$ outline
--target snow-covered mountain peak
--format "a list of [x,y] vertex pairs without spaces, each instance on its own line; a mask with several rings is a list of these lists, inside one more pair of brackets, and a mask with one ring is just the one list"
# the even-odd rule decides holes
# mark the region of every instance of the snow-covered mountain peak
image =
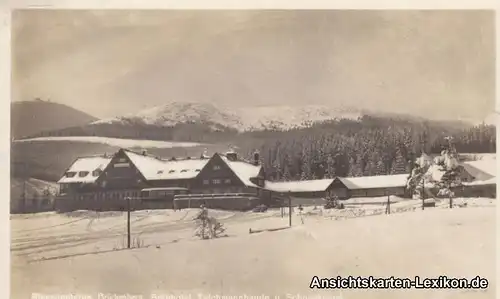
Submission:
[[217,106],[210,103],[188,102],[171,102],[166,104],[145,109],[134,114],[130,114],[119,117],[94,122],[93,124],[114,124],[118,123],[139,124],[159,126],[172,126],[182,123],[200,123],[215,126],[220,126],[239,130],[286,129],[311,125],[312,123],[342,118],[356,119],[362,115],[358,110],[347,108],[333,108],[321,105],[289,106],[284,105],[278,106],[266,106],[231,108]]

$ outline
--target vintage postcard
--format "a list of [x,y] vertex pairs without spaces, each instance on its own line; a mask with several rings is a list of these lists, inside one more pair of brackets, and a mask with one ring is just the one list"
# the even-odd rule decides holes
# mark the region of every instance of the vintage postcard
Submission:
[[340,9],[126,10],[102,9],[62,10],[46,9],[14,9],[11,14],[10,193],[10,298],[181,299],[428,298],[495,298],[496,287],[496,215],[495,12],[491,10],[344,10]]

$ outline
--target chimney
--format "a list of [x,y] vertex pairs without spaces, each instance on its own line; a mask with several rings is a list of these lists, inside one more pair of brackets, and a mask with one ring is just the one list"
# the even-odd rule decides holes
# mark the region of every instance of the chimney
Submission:
[[227,152],[226,151],[226,156],[229,161],[237,161],[238,158],[237,153],[232,150],[231,150]]
[[207,159],[209,158],[207,150],[205,149],[201,155],[201,157],[199,158],[203,159]]
[[142,150],[142,155],[145,156],[147,155],[147,150],[145,149]]
[[260,153],[256,150],[253,155],[253,164],[257,166],[260,164]]

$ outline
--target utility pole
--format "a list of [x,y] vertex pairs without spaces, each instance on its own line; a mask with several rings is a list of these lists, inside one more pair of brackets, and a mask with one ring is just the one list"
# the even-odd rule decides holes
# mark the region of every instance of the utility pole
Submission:
[[288,198],[289,212],[289,225],[291,228],[292,224],[292,212],[291,195],[289,190],[288,194]]
[[127,202],[127,248],[130,249],[131,244],[131,240],[130,223],[130,197],[128,197],[126,198]]
[[21,207],[23,214],[26,210],[26,200],[27,202],[26,195],[27,192],[26,187],[26,183],[27,179],[25,176],[23,179],[23,184],[22,201]]
[[[422,210],[424,210],[425,206],[425,172],[423,172],[422,175],[422,196],[421,194],[422,202]],[[426,149],[426,145],[427,131],[424,131],[423,145],[422,150],[422,154],[424,154]],[[421,169],[422,167],[424,171],[428,168],[425,167],[428,165],[420,165]]]
[[386,189],[387,199],[387,201],[386,214],[390,214],[390,196],[388,192],[387,191]]
[[422,210],[424,210],[425,194],[425,177],[422,177],[422,192],[421,196],[422,202]]

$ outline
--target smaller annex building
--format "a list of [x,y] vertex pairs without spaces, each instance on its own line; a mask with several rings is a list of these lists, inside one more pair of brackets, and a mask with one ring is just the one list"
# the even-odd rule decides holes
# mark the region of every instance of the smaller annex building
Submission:
[[397,175],[367,176],[363,177],[338,177],[330,179],[324,179],[301,181],[273,182],[266,181],[265,188],[271,191],[274,196],[278,197],[282,194],[290,194],[295,202],[299,204],[312,204],[319,205],[323,203],[323,198],[336,195],[339,199],[344,200],[354,197],[375,197],[393,195],[402,197],[406,196],[406,187],[408,174],[399,174]]

